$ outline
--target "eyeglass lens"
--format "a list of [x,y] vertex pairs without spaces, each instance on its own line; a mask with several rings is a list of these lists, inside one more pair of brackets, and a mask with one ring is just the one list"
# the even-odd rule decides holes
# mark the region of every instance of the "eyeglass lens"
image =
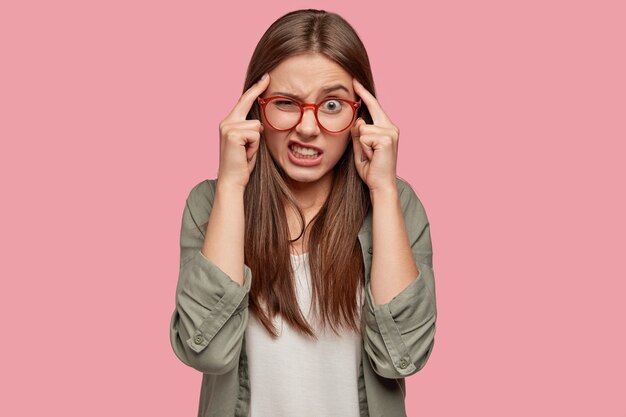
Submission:
[[[347,128],[351,123],[354,116],[354,111],[352,106],[347,102],[330,98],[321,103],[317,113],[318,120],[323,127],[330,131],[340,131]],[[277,129],[291,129],[297,124],[301,114],[301,109],[296,101],[284,98],[279,98],[269,101],[265,108],[265,117],[272,126]]]

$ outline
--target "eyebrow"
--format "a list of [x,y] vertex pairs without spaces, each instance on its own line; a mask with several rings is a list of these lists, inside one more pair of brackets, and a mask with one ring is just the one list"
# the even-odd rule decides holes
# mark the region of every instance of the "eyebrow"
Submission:
[[[350,92],[344,85],[340,84],[336,84],[328,87],[326,87],[320,90],[320,92],[324,94],[337,90],[343,90],[349,94],[350,94]],[[282,95],[290,97],[295,99],[302,100],[301,97],[295,94],[284,92],[274,92],[270,95]]]

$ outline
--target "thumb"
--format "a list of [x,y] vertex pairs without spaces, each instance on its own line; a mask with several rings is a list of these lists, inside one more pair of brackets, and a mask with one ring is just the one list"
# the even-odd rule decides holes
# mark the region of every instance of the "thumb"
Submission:
[[360,133],[359,129],[362,124],[365,124],[365,121],[360,117],[359,117],[351,129],[351,135],[353,139],[358,141],[360,137]]
[[352,134],[352,139],[353,151],[356,161],[361,161],[362,163],[365,159],[365,156],[363,152],[363,148],[360,142],[360,136],[359,127],[365,123],[364,119],[359,118],[351,130]]

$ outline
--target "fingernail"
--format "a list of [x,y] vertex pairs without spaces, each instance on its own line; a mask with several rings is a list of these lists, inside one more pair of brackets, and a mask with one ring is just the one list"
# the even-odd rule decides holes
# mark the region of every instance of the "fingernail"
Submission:
[[267,78],[268,74],[269,73],[265,73],[261,78],[261,80],[265,80]]

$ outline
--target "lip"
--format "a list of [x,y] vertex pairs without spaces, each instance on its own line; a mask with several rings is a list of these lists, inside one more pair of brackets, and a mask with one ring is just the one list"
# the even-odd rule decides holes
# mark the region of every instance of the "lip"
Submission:
[[312,149],[317,151],[320,155],[324,152],[321,149],[314,146],[304,144],[294,140],[290,140],[287,146],[289,147],[293,144],[295,144],[302,147]]
[[[322,153],[319,154],[319,156],[313,159],[302,159],[295,156],[292,151],[290,147],[288,147],[288,156],[290,161],[295,165],[307,167],[318,165],[320,164],[323,157]],[[313,148],[316,149],[318,148]]]

